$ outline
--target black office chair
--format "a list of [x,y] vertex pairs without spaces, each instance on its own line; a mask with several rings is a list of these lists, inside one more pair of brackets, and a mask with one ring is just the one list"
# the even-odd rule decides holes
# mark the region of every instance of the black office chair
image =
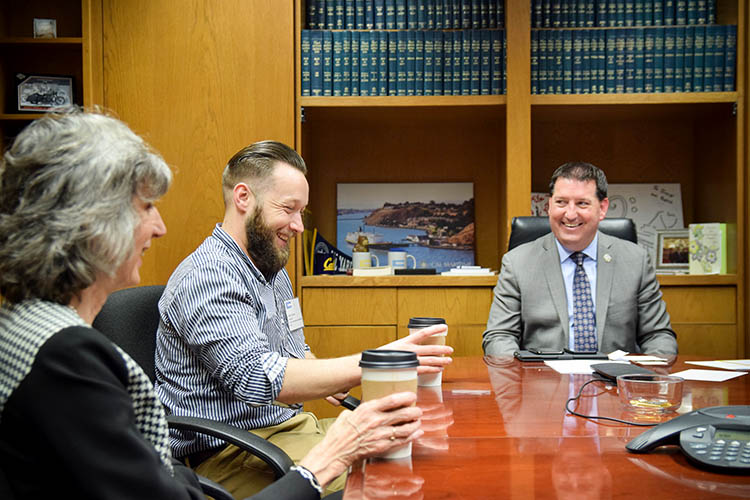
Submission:
[[[138,287],[120,290],[111,294],[94,321],[92,326],[105,335],[138,362],[153,382],[155,376],[155,363],[154,358],[156,333],[159,321],[158,302],[164,290],[164,285]],[[183,417],[170,415],[166,417],[170,428],[197,432],[221,439],[257,456],[270,466],[277,479],[287,473],[293,462],[284,451],[268,441],[244,430],[216,421],[192,417]],[[233,500],[233,496],[220,485],[202,476],[198,476],[203,492],[217,500]]]
[[[548,217],[540,216],[521,216],[512,218],[511,228],[511,232],[508,245],[508,251],[522,244],[533,241],[551,231]],[[606,234],[637,243],[637,236],[635,224],[630,218],[605,218],[599,222],[599,230]]]

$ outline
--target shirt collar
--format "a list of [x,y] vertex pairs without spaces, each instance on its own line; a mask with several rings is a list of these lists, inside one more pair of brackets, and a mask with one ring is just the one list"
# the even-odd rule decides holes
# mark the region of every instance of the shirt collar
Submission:
[[[595,262],[597,258],[598,231],[596,232],[593,241],[581,252]],[[573,254],[573,252],[567,249],[554,237],[555,244],[556,243],[561,264]]]

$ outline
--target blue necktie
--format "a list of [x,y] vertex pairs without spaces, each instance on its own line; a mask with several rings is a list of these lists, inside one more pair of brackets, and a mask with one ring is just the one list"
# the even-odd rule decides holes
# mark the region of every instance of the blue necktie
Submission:
[[591,295],[591,288],[585,271],[583,266],[584,254],[580,252],[576,252],[571,255],[571,259],[576,263],[576,269],[574,274],[573,287],[573,303],[574,349],[577,351],[598,351],[598,346],[596,335],[596,324],[594,306]]

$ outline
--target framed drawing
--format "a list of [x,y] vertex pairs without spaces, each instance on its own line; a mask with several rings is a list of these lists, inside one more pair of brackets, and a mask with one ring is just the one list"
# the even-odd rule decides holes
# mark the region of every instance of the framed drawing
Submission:
[[58,107],[73,105],[73,79],[69,76],[45,76],[16,73],[17,87],[17,112],[43,112]]
[[655,266],[657,272],[672,271],[687,271],[689,267],[689,229],[680,229],[657,230],[657,234]]
[[350,255],[361,234],[367,237],[370,252],[376,255],[380,262],[388,262],[388,250],[403,250],[416,259],[416,268],[433,268],[439,273],[460,265],[473,265],[475,261],[474,206],[473,182],[454,183],[338,183],[337,188],[337,248]]

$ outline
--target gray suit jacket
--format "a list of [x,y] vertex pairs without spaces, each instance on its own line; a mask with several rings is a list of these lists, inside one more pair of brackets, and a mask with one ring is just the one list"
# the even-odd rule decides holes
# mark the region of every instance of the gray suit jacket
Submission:
[[[483,335],[483,347],[486,354],[507,355],[517,350],[532,348],[560,350],[569,345],[569,320],[567,310],[567,301],[559,257],[553,234],[549,233],[532,242],[519,246],[504,255],[486,329]],[[598,232],[597,257],[596,316],[597,334],[600,352],[608,353],[619,349],[629,352],[643,352],[651,354],[677,354],[677,342],[648,253],[636,244]]]

